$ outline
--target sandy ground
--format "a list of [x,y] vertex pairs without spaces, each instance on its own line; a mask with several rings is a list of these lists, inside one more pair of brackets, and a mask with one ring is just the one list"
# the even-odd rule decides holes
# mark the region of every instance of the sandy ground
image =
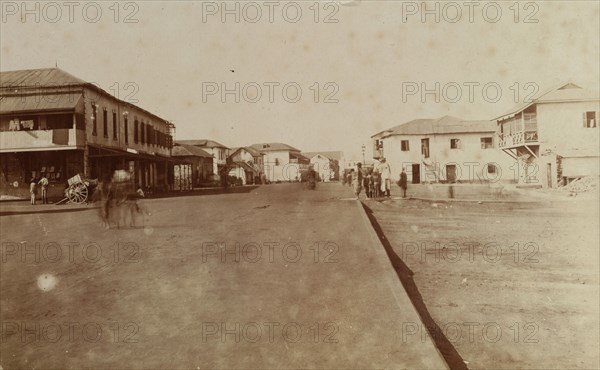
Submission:
[[420,319],[400,283],[359,202],[339,200],[350,191],[338,184],[320,184],[316,192],[305,190],[301,184],[282,184],[250,188],[246,192],[145,200],[144,205],[150,215],[138,220],[138,228],[104,230],[98,220],[98,209],[0,204],[0,220],[3,261],[0,265],[0,364],[4,369],[25,368],[81,369],[86,368],[156,369],[273,368],[445,368],[445,363],[433,344],[402,333],[407,324],[420,324]]
[[[470,368],[589,369],[599,368],[599,297],[599,261],[598,200],[572,199],[566,201],[533,203],[450,203],[413,200],[365,201],[366,208],[374,217],[375,225],[390,250],[400,276],[404,276],[404,283],[414,300],[424,302],[423,314],[431,317],[435,323],[433,334],[443,333],[441,344],[458,353],[459,358]],[[411,327],[409,333],[428,341],[436,340],[424,328]]]

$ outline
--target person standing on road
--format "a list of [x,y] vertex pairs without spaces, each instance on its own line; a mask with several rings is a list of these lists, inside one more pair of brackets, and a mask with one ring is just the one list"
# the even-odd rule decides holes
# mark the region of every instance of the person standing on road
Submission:
[[44,175],[43,173],[41,178],[37,184],[41,186],[42,204],[48,204],[47,193],[49,182],[45,174]]
[[35,177],[32,177],[30,181],[30,189],[31,205],[35,205],[36,200],[37,186],[37,182]]
[[357,201],[361,198],[359,196],[362,189],[363,175],[362,169],[362,165],[361,163],[357,163],[357,170],[353,172],[352,173],[352,183],[356,197]]
[[381,177],[377,169],[378,168],[375,168],[372,175],[373,181],[373,188],[372,197],[377,199],[380,195],[381,179]]
[[372,173],[372,169],[369,169],[366,174],[366,175],[363,179],[363,188],[365,189],[365,193],[367,197],[367,198],[371,198],[370,183],[371,183]]
[[381,189],[382,193],[385,192],[385,196],[389,198],[390,197],[391,177],[391,169],[389,164],[387,163],[385,158],[382,158],[380,163],[378,167],[378,172],[380,173],[381,177]]
[[400,187],[403,191],[403,198],[406,198],[407,182],[407,177],[406,173],[404,169],[402,169],[402,171],[400,174],[399,185]]

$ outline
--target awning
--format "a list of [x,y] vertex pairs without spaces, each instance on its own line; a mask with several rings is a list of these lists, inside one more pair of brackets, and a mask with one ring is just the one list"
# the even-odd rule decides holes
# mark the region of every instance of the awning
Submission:
[[95,144],[88,144],[88,146],[97,149],[104,152],[97,154],[89,154],[88,157],[91,158],[121,157],[125,157],[133,159],[142,160],[165,161],[176,162],[180,162],[173,158],[167,156],[156,154],[151,154],[135,151],[138,153],[133,153],[127,150],[123,150],[116,148],[112,148],[99,145]]
[[63,93],[61,94],[29,95],[13,96],[0,96],[0,114],[18,114],[55,111],[74,111],[82,98],[82,93]]
[[236,161],[238,162],[234,162],[234,165],[238,166],[245,170],[246,171],[256,173],[256,174],[260,172],[255,168],[251,166],[247,163],[242,161]]

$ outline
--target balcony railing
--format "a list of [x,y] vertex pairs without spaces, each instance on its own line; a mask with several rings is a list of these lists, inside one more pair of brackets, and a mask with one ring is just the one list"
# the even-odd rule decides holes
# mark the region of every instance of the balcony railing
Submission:
[[537,131],[522,131],[506,135],[499,134],[499,148],[509,148],[521,146],[529,144],[534,144],[538,142],[538,135]]
[[23,151],[29,151],[52,150],[82,148],[85,144],[85,134],[84,130],[70,129],[31,130],[11,131],[0,132],[0,152]]

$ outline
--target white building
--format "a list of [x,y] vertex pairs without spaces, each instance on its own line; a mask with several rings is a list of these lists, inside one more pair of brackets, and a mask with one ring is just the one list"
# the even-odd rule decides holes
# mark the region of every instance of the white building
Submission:
[[228,164],[230,168],[229,175],[241,179],[243,184],[256,184],[260,183],[260,177],[263,172],[263,159],[265,154],[250,147],[242,147],[240,148],[233,148],[228,158]]
[[591,175],[598,176],[600,164],[599,157],[599,133],[598,124],[600,105],[599,93],[586,90],[572,83],[566,83],[541,94],[531,102],[517,106],[496,118],[499,147],[514,161],[518,161],[518,181],[520,185],[540,187],[556,187],[559,181],[566,182],[578,177]]
[[272,182],[285,181],[299,181],[301,176],[301,172],[308,169],[309,164],[309,160],[300,154],[300,150],[284,143],[260,143],[251,145],[250,147],[265,154],[264,161],[264,172],[268,181]]
[[337,151],[324,151],[322,152],[304,152],[300,154],[310,159],[310,163],[318,174],[321,181],[327,182],[339,180],[340,172],[343,171],[343,152]]
[[510,181],[515,179],[511,166],[515,165],[515,161],[502,153],[497,147],[495,121],[468,121],[458,118],[445,116],[437,119],[418,119],[401,124],[372,136],[374,148],[373,157],[378,160],[385,157],[392,170],[393,179],[397,179],[403,167],[407,173],[408,181],[417,184],[423,182],[473,182],[477,183],[503,181]]
[[219,179],[220,172],[222,168],[226,165],[227,158],[229,154],[229,148],[213,140],[200,139],[198,140],[178,140],[178,143],[196,146],[213,155],[213,173],[216,179]]

